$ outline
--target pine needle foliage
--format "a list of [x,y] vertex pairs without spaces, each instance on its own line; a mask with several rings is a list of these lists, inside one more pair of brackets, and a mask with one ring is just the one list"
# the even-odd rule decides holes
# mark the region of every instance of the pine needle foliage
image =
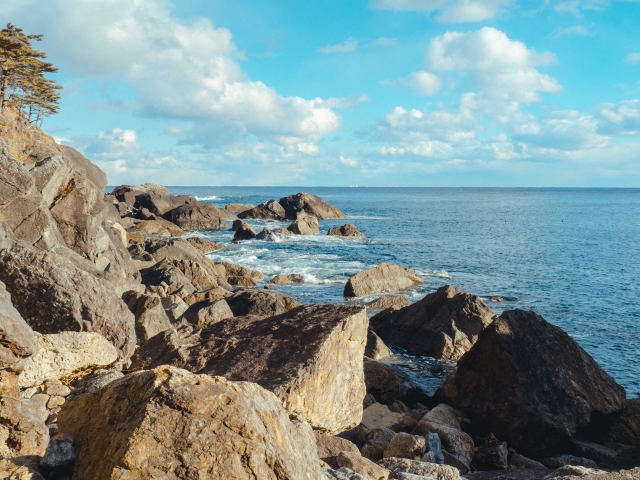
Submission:
[[4,112],[9,104],[19,109],[28,120],[37,126],[41,125],[42,121],[46,116],[58,113],[61,87],[54,80],[47,78],[44,74],[57,72],[57,68],[45,60],[46,54],[33,48],[32,42],[41,40],[44,35],[26,35],[23,30],[10,23],[4,29],[0,30],[0,113]]

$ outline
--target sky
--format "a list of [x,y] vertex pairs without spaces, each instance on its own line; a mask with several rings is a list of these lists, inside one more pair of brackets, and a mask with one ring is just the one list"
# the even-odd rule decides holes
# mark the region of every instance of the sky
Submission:
[[640,1],[594,0],[322,0],[180,0],[1,0],[0,20],[18,25],[28,33],[45,34],[38,46],[60,70],[53,77],[63,86],[60,114],[46,119],[42,128],[59,142],[77,148],[107,173],[110,185],[154,182],[166,185],[424,186],[471,187],[640,187]]

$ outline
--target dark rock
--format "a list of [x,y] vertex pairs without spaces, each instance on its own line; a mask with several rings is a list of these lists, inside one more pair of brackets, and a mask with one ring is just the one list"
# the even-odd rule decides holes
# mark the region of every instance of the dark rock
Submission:
[[613,423],[608,434],[608,441],[630,445],[640,445],[640,398],[634,398],[632,399],[627,399],[623,410]]
[[578,466],[595,469],[599,468],[597,464],[593,460],[574,456],[564,454],[566,455],[559,455],[555,457],[546,457],[541,459],[540,462],[541,463],[548,468],[559,468],[565,466]]
[[582,440],[575,440],[575,439],[570,442],[570,447],[571,451],[575,456],[588,458],[593,460],[599,464],[604,464],[612,462],[618,454],[616,451],[599,444]]
[[424,436],[426,441],[425,446],[425,454],[422,459],[422,461],[432,463],[441,464],[445,463],[441,440],[436,432],[431,432]]
[[344,297],[351,298],[365,296],[388,291],[392,291],[404,289],[412,287],[423,282],[422,278],[413,270],[386,263],[382,263],[374,268],[362,271],[351,277],[345,286],[344,293]]
[[135,327],[136,335],[139,344],[144,343],[157,334],[172,327],[159,298],[155,296],[133,292],[127,292],[123,298],[130,310],[135,315]]
[[505,470],[509,467],[508,460],[508,450],[506,442],[500,442],[491,434],[488,439],[481,446],[476,449],[473,459],[473,463],[476,468],[480,470]]
[[377,461],[383,458],[384,451],[386,450],[396,433],[388,427],[378,427],[363,432],[362,435],[364,444],[361,449],[362,455],[372,461]]
[[352,224],[346,224],[343,226],[333,227],[329,229],[327,235],[334,236],[347,237],[366,238],[366,235],[361,232]]
[[184,205],[170,210],[163,215],[163,218],[177,225],[181,228],[185,230],[220,229],[226,228],[226,219],[229,214],[211,204],[197,202],[199,203]]
[[525,454],[554,447],[572,438],[579,429],[588,425],[592,415],[609,415],[623,409],[625,401],[625,392],[569,335],[532,312],[515,310],[505,312],[481,333],[476,344],[459,360],[457,372],[448,378],[435,396],[445,400],[468,414],[476,427],[492,431],[500,438],[504,438],[514,449]]
[[282,206],[274,200],[270,200],[250,209],[242,212],[238,214],[238,218],[243,219],[259,219],[282,220],[286,218],[285,212]]
[[92,275],[81,269],[58,251],[42,252],[27,248],[15,248],[0,252],[0,280],[4,281],[7,289],[11,294],[12,303],[29,325],[35,330],[41,333],[57,333],[65,331],[85,331],[100,333],[118,349],[120,359],[126,361],[133,352],[136,342],[134,317],[125,304],[116,294],[114,287],[110,282]]
[[244,290],[236,293],[227,299],[228,304],[235,316],[251,315],[270,316],[282,314],[287,312],[300,305],[297,301],[288,296],[269,291],[261,290]]
[[0,280],[0,369],[9,369],[15,371],[21,371],[22,360],[34,354],[37,350],[34,334],[31,328],[24,320],[19,313],[13,306],[10,295],[7,291],[4,284]]
[[342,438],[324,434],[316,431],[315,434],[318,456],[331,467],[336,469],[339,468],[337,461],[337,457],[340,453],[345,451],[360,454],[360,453],[356,445],[349,441]]
[[310,236],[319,235],[319,227],[317,218],[313,216],[307,215],[301,215],[290,225],[286,228],[291,232],[296,235],[303,235]]
[[369,329],[367,339],[367,343],[365,351],[365,356],[373,360],[380,360],[388,357],[393,355],[393,353],[384,343],[380,338],[373,330]]
[[285,211],[286,219],[296,219],[299,212],[304,212],[321,220],[328,219],[347,218],[340,210],[330,205],[324,200],[317,196],[301,192],[290,196],[281,198],[279,202]]
[[387,405],[391,405],[397,400],[401,400],[405,403],[412,404],[420,400],[420,392],[424,396],[426,396],[415,383],[411,381],[407,375],[399,369],[389,365],[376,361],[364,359],[364,370],[367,393],[371,393],[379,402]]
[[446,285],[416,303],[394,311],[384,311],[371,318],[371,328],[387,343],[407,349],[411,353],[452,360],[457,360],[473,346],[481,332],[495,320],[496,316],[482,301],[478,296],[461,292],[458,288]]
[[251,240],[256,238],[256,233],[252,226],[248,224],[243,222],[240,226],[235,232],[233,240],[234,242],[236,241]]
[[261,232],[257,234],[256,238],[257,240],[266,241],[277,241],[278,239],[277,235],[270,231],[269,231],[265,226]]
[[183,318],[198,328],[204,328],[229,318],[233,317],[233,313],[224,299],[219,300],[207,300],[193,304],[183,315]]
[[331,433],[345,430],[358,424],[362,415],[362,398],[366,395],[361,364],[368,320],[362,308],[333,305],[297,308],[285,314],[266,318],[252,316],[234,317],[199,330],[188,327],[159,334],[138,349],[132,363],[131,370],[146,369],[165,364],[172,365],[197,373],[223,376],[229,380],[254,382],[273,392],[288,410],[306,420],[316,429]]
[[191,282],[177,266],[170,259],[164,259],[151,267],[140,270],[142,277],[142,284],[149,286],[159,286],[163,284],[167,286],[166,294],[177,294],[183,296],[194,293],[196,289]]
[[196,199],[188,196],[171,196],[162,192],[140,193],[135,196],[135,206],[140,209],[145,209],[154,214],[159,216],[163,216],[169,211],[182,206],[189,205],[194,205],[198,203]]
[[40,463],[41,466],[49,468],[54,468],[63,466],[75,461],[75,451],[73,445],[73,439],[71,435],[67,434],[60,434],[52,438]]
[[240,219],[239,219],[232,221],[232,226],[231,230],[234,232],[236,232],[241,226],[244,222]]

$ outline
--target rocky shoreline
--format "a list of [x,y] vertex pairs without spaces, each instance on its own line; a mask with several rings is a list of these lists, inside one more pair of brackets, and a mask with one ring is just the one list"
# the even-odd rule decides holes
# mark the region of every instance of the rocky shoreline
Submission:
[[[106,194],[107,176],[86,158],[21,121],[8,110],[0,130],[0,479],[117,479],[128,478],[205,479],[400,479],[411,480],[589,478],[600,479],[640,479],[640,399],[626,399],[625,392],[571,337],[533,312],[510,310],[498,316],[477,296],[448,285],[412,304],[399,292],[424,281],[413,269],[385,263],[352,276],[344,287],[345,305],[306,305],[269,287],[304,282],[301,275],[276,275],[262,288],[266,275],[241,266],[213,261],[206,254],[227,247],[190,234],[196,230],[234,229],[234,241],[272,241],[289,235],[320,235],[319,221],[348,218],[345,213],[317,197],[302,192],[256,205],[229,204],[223,209],[188,196],[173,196],[161,185],[121,186]],[[387,344],[413,353],[457,362],[458,370],[431,396],[386,360],[392,353]],[[256,232],[246,219],[268,219],[291,222],[286,228]],[[365,236],[348,222],[327,232],[346,240]],[[365,305],[359,298],[373,295],[379,297]],[[369,319],[367,308],[378,312]]]

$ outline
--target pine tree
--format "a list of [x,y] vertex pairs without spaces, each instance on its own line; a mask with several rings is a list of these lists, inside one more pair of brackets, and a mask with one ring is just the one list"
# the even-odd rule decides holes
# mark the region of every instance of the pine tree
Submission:
[[58,92],[62,87],[46,77],[45,73],[53,73],[58,70],[51,63],[44,61],[47,55],[32,48],[31,41],[41,41],[43,35],[27,35],[19,28],[9,23],[6,28],[0,30],[0,112],[4,111],[10,100],[18,109],[23,110],[28,119],[37,125],[48,115],[58,113],[58,106],[60,97]]

